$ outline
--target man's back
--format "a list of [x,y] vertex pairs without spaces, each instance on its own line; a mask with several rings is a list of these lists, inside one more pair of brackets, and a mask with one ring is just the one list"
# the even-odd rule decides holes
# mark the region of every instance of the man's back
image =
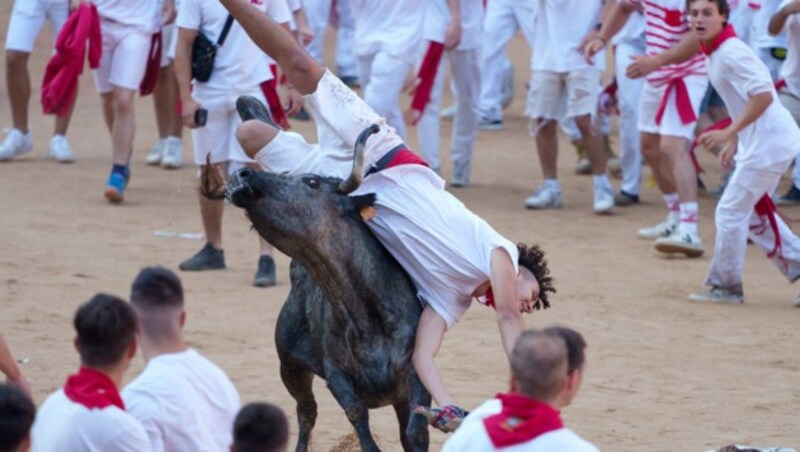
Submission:
[[142,423],[150,440],[153,451],[210,450],[226,450],[232,441],[231,427],[240,405],[238,393],[230,380],[220,368],[194,350],[190,349],[182,352],[158,355],[150,360],[142,373],[121,392],[128,412]]
[[63,390],[59,390],[48,397],[38,412],[31,433],[33,452],[67,451],[74,452],[107,452],[119,451],[136,452],[150,450],[146,435],[140,424],[126,412],[113,405],[98,409],[90,409],[69,399]]

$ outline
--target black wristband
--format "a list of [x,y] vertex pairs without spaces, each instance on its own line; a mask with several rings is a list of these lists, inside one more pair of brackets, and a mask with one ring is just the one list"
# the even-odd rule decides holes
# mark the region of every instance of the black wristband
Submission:
[[594,30],[596,31],[600,31],[602,28],[603,23],[599,22],[594,26]]

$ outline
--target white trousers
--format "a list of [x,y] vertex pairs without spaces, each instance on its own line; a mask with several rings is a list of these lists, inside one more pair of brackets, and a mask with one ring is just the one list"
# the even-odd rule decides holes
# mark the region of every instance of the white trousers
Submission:
[[331,0],[303,0],[304,8],[311,30],[314,34],[314,38],[306,47],[307,52],[318,62],[322,62],[325,32],[328,26],[331,9]]
[[506,46],[516,31],[520,29],[528,42],[532,47],[533,37],[534,13],[532,1],[509,0],[488,0],[483,22],[483,44],[480,51],[481,84],[480,91],[479,107],[481,116],[491,120],[498,120],[502,117],[501,94],[501,87],[503,86],[504,62],[508,61],[505,52]]
[[[714,254],[705,284],[726,287],[734,287],[742,284],[742,273],[748,237],[758,246],[765,250],[769,254],[775,249],[775,236],[768,218],[760,216],[754,212],[754,207],[764,194],[772,193],[790,162],[790,160],[768,169],[753,169],[737,166],[717,206],[715,222],[717,231]],[[790,282],[800,277],[800,240],[782,220],[777,214],[776,221],[781,241],[781,248],[770,259]]]
[[405,126],[399,104],[399,96],[411,64],[382,51],[373,54],[357,57],[358,78],[363,90],[363,99],[378,115],[387,119],[388,124],[394,128],[400,137],[405,138],[406,134]]
[[640,151],[640,134],[638,130],[639,100],[644,82],[644,78],[632,79],[625,76],[626,67],[633,61],[633,56],[643,55],[645,51],[643,42],[639,43],[621,42],[616,46],[615,59],[616,80],[618,85],[617,96],[620,113],[618,127],[620,150],[619,148],[622,173],[621,189],[629,194],[638,195],[640,191],[642,176],[642,155]]
[[418,134],[422,154],[424,158],[435,172],[440,169],[439,145],[440,141],[440,123],[439,114],[445,78],[445,60],[449,60],[452,79],[457,95],[451,142],[451,156],[453,162],[470,162],[472,152],[476,138],[478,125],[478,100],[480,81],[480,73],[478,65],[478,49],[469,50],[454,50],[446,52],[437,70],[436,76],[429,101],[418,124]]
[[338,16],[338,25],[336,37],[335,62],[337,73],[341,77],[357,77],[357,66],[354,48],[355,24],[350,7],[350,2],[346,0],[336,0],[336,12]]

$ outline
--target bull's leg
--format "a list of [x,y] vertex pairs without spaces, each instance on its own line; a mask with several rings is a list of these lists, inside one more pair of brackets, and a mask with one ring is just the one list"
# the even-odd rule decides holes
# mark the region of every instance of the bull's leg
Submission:
[[315,424],[317,416],[317,405],[313,394],[312,385],[314,374],[305,367],[286,361],[282,361],[280,367],[281,378],[290,395],[295,399],[297,405],[296,409],[299,427],[298,438],[296,449],[297,452],[304,452],[308,450],[311,432]]
[[[409,409],[405,412],[409,413],[406,418],[405,439],[403,443],[405,450],[422,451],[427,451],[429,446],[429,433],[427,420],[423,415],[414,413],[413,410],[415,406],[431,406],[431,397],[419,378],[415,371],[411,371],[409,377],[409,389],[410,393],[409,398],[406,402]],[[399,416],[400,412],[395,408]]]
[[372,437],[369,426],[368,409],[366,405],[357,395],[350,377],[346,375],[328,361],[325,365],[325,370],[327,385],[329,389],[340,405],[345,411],[347,418],[353,426],[359,438],[362,451],[378,451],[380,450]]
[[395,411],[399,426],[399,430],[401,442],[404,451],[411,451],[412,448],[407,436],[406,431],[410,420],[411,410],[409,399],[404,399],[394,404],[393,407]]

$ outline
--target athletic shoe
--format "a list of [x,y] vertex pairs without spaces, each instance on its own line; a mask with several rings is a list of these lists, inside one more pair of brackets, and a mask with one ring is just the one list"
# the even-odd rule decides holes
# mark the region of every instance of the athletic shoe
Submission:
[[237,98],[236,103],[236,109],[242,121],[257,120],[278,128],[272,120],[269,112],[266,106],[258,99],[252,96],[242,95]]
[[73,163],[75,160],[75,155],[67,139],[64,135],[57,134],[52,136],[49,144],[47,156],[60,163]]
[[597,214],[610,214],[614,206],[614,195],[611,187],[602,187],[604,188],[594,190],[593,210]]
[[257,287],[270,287],[276,285],[276,275],[275,262],[271,256],[263,255],[259,258],[257,270],[255,274],[253,285]]
[[776,202],[779,205],[791,205],[800,203],[800,190],[793,184],[789,190],[783,195],[779,197]]
[[614,202],[616,206],[627,207],[639,203],[640,199],[638,195],[631,194],[624,191],[625,190],[620,190],[620,192],[614,195]]
[[800,308],[800,295],[798,295],[795,299],[793,303],[794,307]]
[[457,109],[457,104],[454,103],[444,108],[440,111],[440,118],[443,119],[448,120],[452,120],[454,117],[455,113]]
[[167,139],[163,138],[164,139],[158,139],[154,144],[146,158],[146,164],[149,165],[155,166],[160,164],[163,157],[164,149],[166,145]]
[[708,290],[698,293],[689,294],[689,300],[693,302],[710,303],[717,303],[738,304],[743,303],[744,300],[742,288],[741,286],[727,288],[716,286],[711,286]]
[[455,431],[461,424],[464,419],[469,413],[460,407],[453,405],[449,405],[442,408],[438,408],[418,406],[414,408],[414,413],[425,416],[429,424],[435,428],[443,432],[448,433]]
[[105,198],[112,203],[117,204],[121,203],[124,198],[124,194],[127,184],[127,177],[118,173],[112,172],[109,177],[104,193]]
[[698,234],[692,232],[684,231],[679,225],[669,236],[660,238],[655,241],[655,249],[661,253],[670,254],[683,254],[687,257],[700,257],[704,252],[704,247]]
[[469,185],[470,181],[471,165],[471,161],[459,161],[454,163],[451,184],[452,187],[463,187]]
[[161,162],[161,166],[166,169],[177,169],[181,167],[183,162],[183,142],[180,138],[171,136],[171,137],[166,138],[163,150],[163,156]]
[[480,130],[491,131],[499,131],[505,129],[503,124],[502,119],[491,120],[485,117],[480,117],[478,124]]
[[15,157],[31,152],[33,148],[32,141],[32,135],[30,131],[24,133],[17,129],[11,129],[6,135],[2,143],[0,143],[0,161],[10,160]]
[[215,249],[208,243],[200,250],[200,251],[190,258],[179,264],[179,269],[185,271],[198,271],[220,269],[225,269],[224,251]]
[[525,201],[526,208],[531,209],[562,208],[562,203],[561,194],[560,190],[555,189],[542,185],[529,196]]
[[673,222],[668,219],[668,220],[651,227],[639,229],[637,234],[638,238],[645,240],[654,240],[667,237],[677,228],[677,222]]

